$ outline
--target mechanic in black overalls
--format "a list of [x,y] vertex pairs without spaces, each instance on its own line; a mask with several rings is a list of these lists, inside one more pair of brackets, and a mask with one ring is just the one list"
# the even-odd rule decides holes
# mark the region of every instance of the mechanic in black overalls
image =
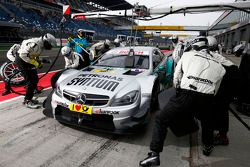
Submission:
[[225,73],[225,70],[221,64],[212,58],[212,57],[207,51],[207,41],[206,37],[200,36],[191,41],[191,43],[193,50],[188,52],[185,52],[177,64],[174,75],[174,86],[179,89],[177,95],[172,97],[171,98],[168,103],[165,107],[156,117],[150,148],[151,151],[148,153],[148,157],[141,161],[140,162],[140,166],[153,166],[160,165],[159,153],[162,152],[165,138],[167,133],[167,128],[176,120],[181,116],[185,115],[194,117],[195,115],[200,119],[202,127],[203,154],[208,155],[212,152],[213,148],[213,136],[212,115],[211,111],[214,100],[214,96],[221,80]]
[[24,77],[26,84],[26,92],[25,97],[23,103],[25,105],[29,108],[35,109],[40,108],[40,105],[38,105],[38,101],[32,99],[34,95],[34,90],[36,89],[38,81],[38,77],[37,70],[38,68],[42,68],[42,63],[39,59],[39,56],[45,48],[45,50],[50,50],[54,46],[56,46],[56,40],[54,36],[48,33],[43,36],[39,38],[33,38],[26,40],[23,41],[19,50],[15,61],[19,69]]
[[207,36],[209,47],[209,53],[217,60],[222,64],[226,71],[226,73],[223,78],[218,91],[215,97],[216,98],[215,102],[214,111],[214,129],[219,132],[215,135],[214,142],[215,145],[228,145],[229,143],[229,139],[227,135],[227,134],[229,130],[229,106],[230,104],[233,100],[237,93],[239,89],[239,83],[240,79],[239,70],[237,66],[234,63],[227,59],[219,53],[218,43],[215,37],[211,36]]
[[240,105],[239,104],[238,110],[245,114],[249,115],[250,117],[250,50],[248,44],[243,52],[239,68],[240,72],[240,76],[241,80],[240,85],[240,89],[238,97]]

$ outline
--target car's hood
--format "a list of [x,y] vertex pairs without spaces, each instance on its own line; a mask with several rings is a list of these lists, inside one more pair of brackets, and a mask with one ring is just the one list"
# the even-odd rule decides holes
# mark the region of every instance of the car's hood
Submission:
[[123,88],[128,89],[128,91],[133,90],[133,84],[130,83],[132,83],[136,84],[137,80],[137,78],[148,74],[148,70],[142,70],[118,68],[111,68],[95,66],[91,66],[87,68],[78,72],[78,73],[71,75],[65,79],[60,83],[59,82],[60,88],[60,89],[65,91],[72,92],[77,92],[91,94],[95,94],[106,95],[110,97],[112,97]]

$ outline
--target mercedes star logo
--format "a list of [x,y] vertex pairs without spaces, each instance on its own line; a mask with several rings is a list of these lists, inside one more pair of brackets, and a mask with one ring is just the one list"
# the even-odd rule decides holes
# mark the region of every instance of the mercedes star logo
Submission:
[[78,104],[85,104],[86,100],[86,98],[85,94],[81,94],[77,96],[76,101]]

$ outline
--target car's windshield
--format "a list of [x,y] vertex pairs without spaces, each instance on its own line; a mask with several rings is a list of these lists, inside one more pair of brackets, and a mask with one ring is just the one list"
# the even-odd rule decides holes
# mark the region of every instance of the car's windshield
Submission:
[[147,55],[136,55],[136,54],[132,57],[134,57],[132,60],[133,62],[130,61],[129,64],[130,64],[128,67],[128,60],[129,56],[124,54],[117,54],[111,53],[107,53],[95,64],[93,65],[100,66],[116,67],[123,68],[132,68],[145,69],[149,69],[149,56]]

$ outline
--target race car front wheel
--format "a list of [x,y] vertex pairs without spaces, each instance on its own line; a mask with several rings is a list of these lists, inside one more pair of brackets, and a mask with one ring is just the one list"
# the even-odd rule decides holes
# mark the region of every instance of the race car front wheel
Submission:
[[11,85],[16,86],[24,85],[25,84],[25,80],[18,68],[16,64],[13,62],[7,62],[5,63],[1,66],[0,71],[1,76],[5,82],[10,82]]

